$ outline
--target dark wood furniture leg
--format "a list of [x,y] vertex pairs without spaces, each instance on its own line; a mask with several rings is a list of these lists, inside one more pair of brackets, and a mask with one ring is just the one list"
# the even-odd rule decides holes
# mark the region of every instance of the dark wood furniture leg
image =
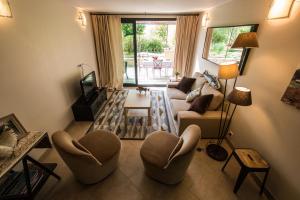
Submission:
[[267,169],[267,171],[265,173],[264,179],[262,185],[261,186],[260,195],[262,195],[264,190],[265,184],[269,173],[269,169]]
[[222,168],[222,171],[224,171],[224,170],[227,165],[233,154],[233,152],[232,152],[226,161]]
[[238,193],[237,192],[239,189],[241,185],[246,177],[248,173],[248,170],[246,168],[242,167],[240,171],[239,175],[237,179],[236,184],[234,188],[234,193]]
[[28,198],[27,196],[28,199],[32,199],[32,190],[30,182],[30,175],[28,167],[28,164],[26,159],[23,159],[22,161],[24,173],[25,183],[26,181],[27,194]]
[[52,171],[50,170],[41,163],[37,161],[31,157],[27,155],[26,155],[24,159],[29,161],[40,168],[45,171],[49,174],[53,176],[57,179],[60,180],[61,178],[61,177]]

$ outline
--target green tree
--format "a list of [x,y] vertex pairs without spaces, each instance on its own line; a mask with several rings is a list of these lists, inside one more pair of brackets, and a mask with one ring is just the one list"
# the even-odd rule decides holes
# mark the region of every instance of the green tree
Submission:
[[123,38],[123,48],[124,52],[127,52],[125,53],[129,55],[133,54],[133,48],[134,50],[133,43],[133,37],[132,35],[128,35],[128,36]]
[[150,39],[152,40],[148,40],[147,49],[148,52],[157,53],[162,53],[163,51],[163,45],[161,41],[157,39]]
[[144,24],[137,24],[136,28],[137,34],[138,35],[143,35],[144,34],[145,26]]
[[[123,36],[126,37],[130,35],[133,35],[133,25],[129,23],[124,23],[123,22],[122,27]],[[143,24],[137,24],[136,28],[137,34],[137,35],[141,35],[143,34],[145,29],[145,25]]]
[[160,41],[163,41],[165,46],[166,48],[168,44],[168,26],[166,25],[161,25],[160,26],[159,25],[157,29],[157,33],[158,37],[162,40]]

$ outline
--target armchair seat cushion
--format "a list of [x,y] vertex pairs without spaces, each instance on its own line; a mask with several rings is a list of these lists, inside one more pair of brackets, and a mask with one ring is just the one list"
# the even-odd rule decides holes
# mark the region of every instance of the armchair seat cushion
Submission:
[[168,162],[169,156],[173,153],[174,149],[179,141],[179,138],[174,135],[173,134],[162,131],[158,131],[149,135],[144,142],[141,148],[140,154],[141,154],[142,159],[153,165],[162,169]]
[[101,130],[88,134],[79,140],[78,142],[84,147],[92,154],[102,163],[104,163],[109,160],[115,155],[117,154],[120,149],[121,145],[119,140],[118,140],[117,136],[107,131]]
[[187,96],[187,94],[175,88],[167,88],[167,95],[169,99],[180,99],[185,100]]

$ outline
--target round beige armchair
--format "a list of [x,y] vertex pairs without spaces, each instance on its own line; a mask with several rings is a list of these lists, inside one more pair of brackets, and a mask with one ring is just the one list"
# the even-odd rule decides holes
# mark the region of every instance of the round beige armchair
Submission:
[[178,183],[183,180],[184,176],[189,165],[191,161],[199,140],[201,136],[201,129],[195,125],[191,125],[186,128],[181,137],[178,137],[173,134],[166,132],[162,131],[158,131],[151,134],[146,138],[141,148],[140,154],[144,165],[146,174],[150,177],[160,182],[167,184],[174,184]]
[[75,177],[82,183],[87,184],[92,184],[102,180],[110,174],[117,168],[119,155],[121,146],[120,140],[116,135],[104,130],[100,130],[86,135],[78,141],[74,140],[67,132],[61,131],[55,132],[52,136],[52,141],[58,152],[64,161],[70,169]]

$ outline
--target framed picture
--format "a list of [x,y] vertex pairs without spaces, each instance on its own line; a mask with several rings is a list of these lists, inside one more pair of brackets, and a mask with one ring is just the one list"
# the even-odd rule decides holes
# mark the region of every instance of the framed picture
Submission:
[[257,32],[258,24],[251,24],[247,25],[229,26],[215,27],[211,27],[207,28],[205,44],[203,51],[202,58],[211,62],[218,65],[222,63],[231,62],[237,63],[239,66],[240,74],[242,75],[248,56],[250,52],[250,49],[235,49],[237,48],[232,49],[231,47],[237,37],[240,33],[253,32]]
[[286,90],[281,99],[284,103],[295,106],[298,109],[300,109],[300,69],[297,69],[294,75],[291,80],[289,85]]
[[13,113],[1,118],[0,119],[0,134],[5,131],[10,130],[12,130],[17,136],[18,140],[24,137],[28,133],[27,131],[20,122],[15,115]]

